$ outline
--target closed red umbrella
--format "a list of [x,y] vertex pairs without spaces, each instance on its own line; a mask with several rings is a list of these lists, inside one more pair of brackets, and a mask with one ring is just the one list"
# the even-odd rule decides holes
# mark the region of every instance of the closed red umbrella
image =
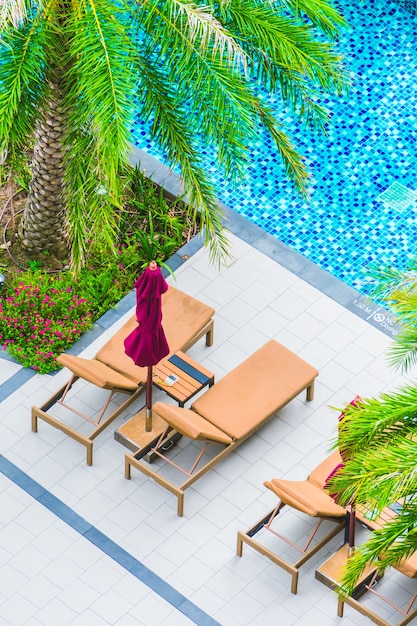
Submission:
[[124,340],[125,353],[133,360],[136,365],[148,368],[146,390],[146,432],[152,431],[152,367],[169,353],[169,348],[162,325],[162,316],[161,295],[167,291],[168,286],[156,262],[153,260],[133,285],[136,290],[136,315],[139,326]]

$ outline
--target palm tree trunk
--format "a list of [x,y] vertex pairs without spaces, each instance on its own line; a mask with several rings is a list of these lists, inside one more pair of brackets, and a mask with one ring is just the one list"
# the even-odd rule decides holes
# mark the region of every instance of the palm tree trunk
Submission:
[[19,228],[19,234],[23,244],[29,252],[34,254],[47,251],[62,259],[69,255],[67,219],[63,189],[64,164],[63,163],[64,149],[62,145],[63,123],[63,111],[61,94],[58,84],[50,83],[51,95],[45,106],[42,118],[37,125],[35,131],[35,139],[32,163],[32,178],[30,183],[28,199]]

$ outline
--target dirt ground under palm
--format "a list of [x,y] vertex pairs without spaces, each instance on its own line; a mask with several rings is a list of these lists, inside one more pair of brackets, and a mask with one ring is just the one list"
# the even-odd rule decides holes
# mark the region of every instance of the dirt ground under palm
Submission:
[[17,225],[22,213],[25,204],[26,196],[23,192],[17,193],[16,190],[6,186],[0,187],[0,267],[1,271],[11,271],[15,267],[29,267],[29,258],[20,244],[17,234]]
[[49,254],[40,253],[35,256],[29,254],[22,245],[17,233],[18,225],[22,215],[26,200],[26,193],[6,186],[0,187],[0,271],[4,274],[10,272],[37,267],[49,271],[62,269],[62,263]]

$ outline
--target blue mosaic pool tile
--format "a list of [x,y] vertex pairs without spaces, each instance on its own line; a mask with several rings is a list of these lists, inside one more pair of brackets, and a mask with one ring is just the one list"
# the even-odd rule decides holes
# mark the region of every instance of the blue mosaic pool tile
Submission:
[[[341,0],[338,4],[350,26],[342,33],[340,45],[353,78],[352,85],[346,97],[323,100],[332,113],[327,137],[306,132],[303,125],[293,121],[285,110],[276,108],[276,117],[292,126],[292,135],[311,170],[310,198],[306,200],[296,194],[268,137],[259,129],[259,139],[250,148],[249,178],[238,186],[232,186],[217,169],[212,155],[207,151],[206,166],[213,175],[220,200],[245,217],[351,286],[366,294],[364,282],[370,265],[388,264],[404,268],[417,252],[417,236],[414,208],[411,203],[400,211],[379,199],[395,182],[410,190],[411,195],[417,191],[416,165],[417,159],[417,56],[415,43],[417,39],[417,18],[414,0],[399,0],[395,3],[383,0],[353,1]],[[139,121],[132,134],[138,146],[164,160],[149,137],[148,128]]]

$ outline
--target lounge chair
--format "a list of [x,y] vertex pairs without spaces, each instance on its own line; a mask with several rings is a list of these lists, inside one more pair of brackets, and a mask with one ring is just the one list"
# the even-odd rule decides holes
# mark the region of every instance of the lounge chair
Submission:
[[[273,562],[291,574],[291,592],[297,594],[299,570],[301,566],[315,554],[338,533],[345,527],[346,509],[338,505],[323,489],[327,478],[332,471],[342,461],[338,451],[336,451],[319,464],[309,475],[306,480],[300,481],[273,479],[264,483],[278,498],[276,507],[245,532],[238,530],[237,547],[237,555],[242,556],[244,543],[266,556]],[[285,506],[295,509],[317,520],[303,546],[299,546],[272,527],[273,523],[279,521],[278,515]],[[294,562],[290,562],[286,560],[264,544],[253,538],[262,531],[268,531],[300,553],[301,557]],[[329,521],[333,523],[327,533],[318,540],[317,534],[324,521]]]
[[[167,428],[161,436],[161,443],[170,431],[174,431],[196,442],[201,442],[197,456],[189,470],[173,461],[169,455],[159,452],[160,441],[151,451],[186,476],[186,480],[179,485],[159,473],[148,464],[143,464],[143,455],[141,451],[125,455],[125,477],[131,479],[131,467],[134,467],[154,480],[178,498],[177,514],[183,516],[184,498],[185,490],[250,436],[274,414],[304,390],[307,390],[307,400],[313,400],[315,378],[319,372],[295,354],[275,341],[271,340],[204,393],[193,403],[191,409],[182,408],[160,402],[155,403],[154,410],[167,424]],[[216,453],[207,460],[206,454],[208,447],[214,444]]]
[[[37,432],[39,419],[44,421],[63,432],[86,447],[87,464],[92,466],[93,440],[112,422],[142,393],[146,386],[147,368],[136,366],[130,358],[125,354],[123,340],[135,327],[137,322],[134,314],[107,342],[92,359],[88,359],[65,353],[58,357],[58,362],[72,373],[70,380],[40,407],[32,406],[32,431]],[[214,322],[214,309],[171,286],[162,297],[163,326],[171,351],[169,356],[178,351],[186,351],[202,337],[206,336],[206,345],[211,346],[213,342]],[[74,384],[79,379],[109,391],[106,401],[93,419],[84,414],[69,404],[67,397]],[[94,428],[87,436],[66,422],[54,417],[48,411],[57,403],[93,424]],[[106,413],[114,394],[119,392],[127,394],[128,398],[114,411]]]

